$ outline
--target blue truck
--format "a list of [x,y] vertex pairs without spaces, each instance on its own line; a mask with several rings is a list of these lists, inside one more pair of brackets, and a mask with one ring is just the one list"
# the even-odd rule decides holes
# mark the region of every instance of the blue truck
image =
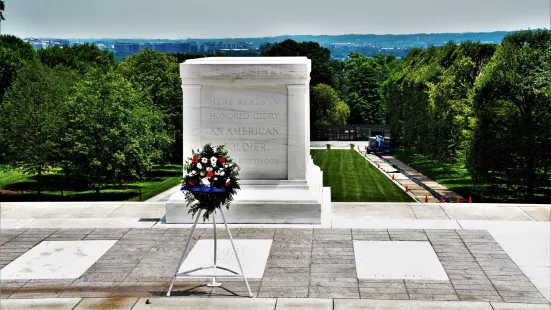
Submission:
[[390,153],[391,143],[390,139],[386,139],[382,136],[378,135],[377,136],[369,138],[368,151],[367,149],[368,152],[377,153],[389,154]]

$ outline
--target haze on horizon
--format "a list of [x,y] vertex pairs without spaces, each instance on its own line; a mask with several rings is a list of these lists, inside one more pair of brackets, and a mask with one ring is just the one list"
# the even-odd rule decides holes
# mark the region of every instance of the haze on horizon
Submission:
[[172,39],[195,38],[262,37],[283,35],[392,34],[507,31],[524,29],[551,28],[551,0],[463,0],[459,1],[441,0],[392,0],[386,1],[354,0],[278,0],[276,4],[271,1],[247,0],[190,0],[186,1],[178,0],[49,0],[4,0],[6,7],[4,14],[6,20],[1,22],[2,32],[24,37],[93,38],[159,38]]

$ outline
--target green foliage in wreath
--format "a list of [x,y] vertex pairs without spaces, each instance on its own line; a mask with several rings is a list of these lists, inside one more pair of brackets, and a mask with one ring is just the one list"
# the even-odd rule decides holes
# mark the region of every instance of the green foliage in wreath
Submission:
[[192,150],[192,157],[188,158],[184,165],[184,170],[185,174],[182,187],[189,210],[193,217],[200,210],[204,210],[203,221],[208,220],[211,213],[224,204],[228,210],[229,205],[233,200],[233,196],[240,187],[238,182],[239,166],[235,164],[223,145],[214,148],[211,144],[206,144],[202,149]]

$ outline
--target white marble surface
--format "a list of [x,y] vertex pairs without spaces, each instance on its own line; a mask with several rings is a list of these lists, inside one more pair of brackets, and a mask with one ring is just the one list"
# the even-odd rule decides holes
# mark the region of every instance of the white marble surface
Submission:
[[23,299],[2,299],[0,302],[2,309],[19,310],[39,309],[58,310],[71,310],[76,308],[74,307],[81,302],[82,298],[27,298]]
[[79,277],[116,243],[116,240],[88,240],[86,241],[44,241],[22,255],[0,270],[0,280],[19,279],[71,279]]
[[547,222],[548,228],[539,228],[505,227],[500,228],[496,227],[490,229],[489,231],[493,237],[499,244],[507,254],[526,275],[538,289],[547,300],[551,301],[551,232],[549,224]]
[[399,309],[414,310],[493,310],[493,309],[489,302],[465,301],[444,301],[422,300],[381,300],[359,299],[334,299],[334,310],[366,310],[370,309],[383,310],[395,310]]
[[461,229],[461,227],[456,220],[423,220],[401,219],[365,219],[360,216],[355,219],[332,218],[331,223],[331,228],[353,228],[376,229]]
[[156,222],[140,222],[138,218],[61,218],[50,219],[46,218],[44,219],[37,219],[24,226],[26,228],[60,228],[58,227],[67,228],[151,228]]
[[201,120],[200,124],[202,144],[225,145],[235,162],[240,168],[240,178],[246,180],[282,180],[287,179],[288,134],[294,134],[288,132],[288,112],[287,87],[283,86],[244,86],[240,87],[204,86],[201,90]]
[[449,217],[450,219],[461,220],[490,220],[513,221],[533,221],[532,218],[518,207],[507,208],[489,205],[485,205],[474,207],[470,204],[442,204],[442,208]]
[[[261,310],[272,310],[276,309],[276,298],[254,298],[232,297],[221,297],[223,298],[210,297],[206,298],[202,297],[193,297],[188,296],[184,297],[157,298],[157,297],[140,298],[132,310],[188,310]],[[150,305],[146,305],[146,299],[150,299],[151,303]]]
[[[261,279],[263,275],[272,243],[272,239],[233,239],[247,279]],[[205,266],[212,266],[214,259],[214,252],[213,239],[201,239],[195,245],[185,260],[180,267],[179,272],[182,272]],[[217,265],[241,273],[229,239],[218,239],[217,246]],[[191,275],[208,275],[213,274],[213,269],[207,269],[191,273]],[[218,269],[216,274],[221,276],[233,274],[226,271]]]
[[209,80],[229,80],[227,83],[240,84],[240,82],[253,83],[260,80],[264,86],[274,80],[278,84],[280,79],[289,80],[295,80],[294,84],[308,82],[310,78],[309,74],[311,70],[311,61],[305,57],[208,57],[206,58],[191,59],[182,64],[180,70],[182,79],[185,84],[194,83],[197,78],[206,82]]
[[333,299],[327,298],[328,299],[316,298],[278,298],[277,301],[276,310],[333,310]]
[[260,180],[305,180],[307,161],[309,157],[309,86],[310,60],[305,57],[231,58],[213,58],[188,60],[181,65],[181,73],[183,92],[183,129],[184,159],[191,156],[191,149],[198,149],[207,143],[220,144],[227,144],[231,155],[237,159],[242,168],[241,179]]
[[[324,195],[326,189],[322,187],[323,173],[310,159],[307,171],[307,181],[300,184],[283,185],[277,180],[273,184],[267,183],[256,185],[243,185],[242,190],[238,192],[228,211],[224,210],[228,223],[257,224],[321,224],[323,212],[325,225],[329,225],[328,216],[330,205],[330,195]],[[166,205],[166,224],[194,223],[194,221],[188,213],[187,205],[184,195],[180,192],[172,195]],[[297,183],[294,179],[291,183]]]
[[442,266],[437,256],[429,242],[419,241],[354,241],[354,246],[357,274],[359,279],[399,279],[422,280],[448,280],[447,275]]

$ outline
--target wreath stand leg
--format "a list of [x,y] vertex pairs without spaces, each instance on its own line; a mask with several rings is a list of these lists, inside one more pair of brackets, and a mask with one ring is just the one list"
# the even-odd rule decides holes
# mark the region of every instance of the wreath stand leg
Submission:
[[197,213],[197,216],[186,244],[186,246],[183,252],[178,264],[174,275],[169,288],[166,296],[169,297],[176,279],[177,278],[179,269],[185,258],[187,254],[188,250],[194,231],[196,228],[198,221],[203,210],[199,210]]
[[249,296],[249,297],[253,297],[248,281],[245,275],[236,250],[231,233],[227,224],[223,211],[223,207],[220,207],[220,212],[222,216],[226,229],[227,233],[228,233],[231,244],[237,261],[241,272],[242,277],[244,280],[248,290]]
[[219,287],[223,284],[221,283],[217,283],[216,281],[217,261],[217,230],[216,226],[215,213],[213,213],[212,216],[213,220],[214,244],[214,259],[213,264],[214,262],[213,269],[213,275],[212,282],[208,284],[207,283],[207,287]]
[[[166,297],[170,296],[176,278],[191,277],[212,277],[212,282],[206,285],[210,287],[217,287],[223,285],[216,282],[216,270],[219,269],[234,273],[231,275],[224,275],[221,277],[242,277],[248,289],[249,297],[253,297],[248,281],[245,275],[234,244],[233,239],[221,207],[219,209],[223,219],[233,250],[241,272],[240,274],[225,267],[217,266],[217,241],[215,213],[212,213],[214,230],[214,262],[213,266],[201,267],[183,272],[178,272],[181,265],[185,259],[193,234],[198,222],[198,220],[203,210],[199,210],[197,217],[189,237],[184,251],[182,255],[175,274],[169,288]],[[200,270],[204,270],[205,269],[213,269],[213,275],[190,275],[190,273]]]

